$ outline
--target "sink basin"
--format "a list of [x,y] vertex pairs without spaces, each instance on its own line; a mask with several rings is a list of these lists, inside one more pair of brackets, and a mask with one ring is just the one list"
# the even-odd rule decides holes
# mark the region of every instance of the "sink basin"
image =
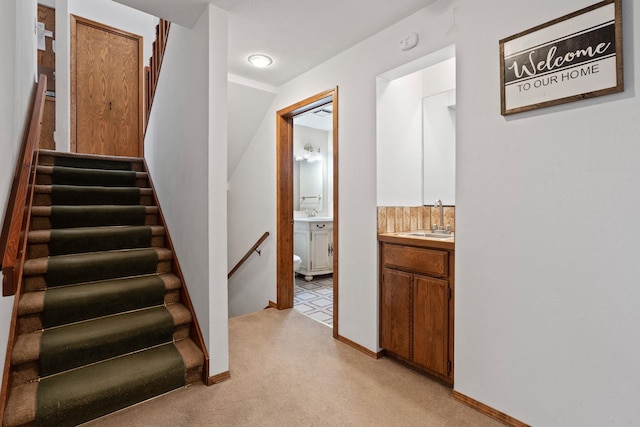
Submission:
[[399,235],[408,236],[419,237],[423,237],[437,239],[447,239],[452,238],[454,237],[454,233],[447,234],[427,232],[423,231],[413,231],[411,232],[404,232],[398,233]]

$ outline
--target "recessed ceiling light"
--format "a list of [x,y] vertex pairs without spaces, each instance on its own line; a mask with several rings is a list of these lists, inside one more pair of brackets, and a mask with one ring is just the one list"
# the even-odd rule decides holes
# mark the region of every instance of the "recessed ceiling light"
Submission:
[[260,54],[255,54],[248,57],[248,61],[253,65],[257,67],[262,68],[270,66],[273,62],[272,58],[266,55]]

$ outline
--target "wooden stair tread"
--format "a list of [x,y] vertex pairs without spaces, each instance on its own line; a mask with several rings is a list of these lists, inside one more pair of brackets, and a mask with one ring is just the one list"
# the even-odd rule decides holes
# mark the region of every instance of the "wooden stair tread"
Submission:
[[[52,208],[51,206],[33,206],[31,210],[31,215],[39,217],[47,217],[51,216]],[[159,212],[159,208],[156,206],[145,206],[146,214],[156,214]],[[102,205],[93,205],[92,207],[96,208],[100,208]],[[102,207],[112,207],[109,205],[105,205]]]
[[[28,243],[49,243],[51,235],[51,229],[47,230],[36,230],[28,232]],[[100,226],[98,227],[80,227],[72,229],[74,230],[88,230],[86,231],[95,230],[122,229],[128,227],[135,227],[133,226]],[[165,234],[165,230],[163,226],[149,226],[152,231],[152,236],[161,236]]]
[[[71,153],[52,150],[43,149],[39,149],[40,156],[53,158],[58,157],[71,157],[75,158],[96,159],[101,160],[124,161],[134,163],[144,163],[144,159],[140,157],[115,156],[79,153]],[[45,162],[40,164],[49,164]]]
[[[66,187],[93,188],[91,189],[102,188],[111,190],[118,189],[126,189],[137,188],[140,192],[140,196],[149,196],[153,194],[152,189],[150,188],[128,187],[98,187],[100,186],[93,187],[71,186],[67,186],[63,186]],[[39,194],[52,194],[53,185],[34,185],[34,193]]]
[[[45,166],[41,165],[37,165],[37,173],[40,174],[49,175],[53,173],[54,167],[53,165],[49,165]],[[134,171],[136,174],[136,178],[139,179],[147,178],[148,177],[148,173],[144,172]]]
[[[152,356],[162,348],[153,348],[143,351],[126,355],[64,373],[55,376],[56,380],[64,380],[67,375],[71,375],[77,380],[85,382],[77,387],[84,388],[91,388],[95,391],[88,396],[86,400],[101,399],[104,394],[112,391],[131,388],[130,384],[141,383],[139,371],[140,367],[149,362],[142,358],[148,354]],[[5,411],[5,417],[2,425],[9,427],[25,425],[36,421],[36,397],[41,383],[34,382],[17,386],[12,388]],[[202,354],[194,343],[187,339],[175,344],[166,344],[170,346],[175,346],[185,366],[185,372],[204,364]],[[109,381],[95,381],[99,378],[104,378],[105,372],[112,372],[117,373],[117,379],[109,375]],[[73,395],[76,391],[72,389],[67,389],[65,395],[60,398],[65,399],[67,394]],[[142,396],[140,402],[157,396]],[[131,402],[127,402],[120,407],[130,406]],[[136,393],[124,393],[130,395]],[[188,384],[185,379],[184,385]]]
[[[19,364],[37,361],[40,356],[40,344],[43,332],[39,331],[19,335],[14,346],[11,358],[11,362],[14,366]],[[186,325],[192,321],[192,316],[188,309],[181,304],[173,304],[166,307],[167,311],[171,314],[175,326]],[[93,319],[74,324],[79,325],[83,324],[89,327],[99,319]],[[124,314],[117,314],[113,316],[122,316],[123,321],[128,318],[129,312]],[[63,328],[66,326],[60,326],[56,328]],[[137,310],[139,312],[144,310]],[[149,308],[143,309],[148,310]]]
[[38,383],[34,382],[25,384],[12,388],[11,392],[9,396],[4,415],[3,426],[20,426],[35,422],[36,404],[36,398]]
[[[81,254],[61,255],[57,257],[70,257],[83,256],[96,258],[107,256],[110,254],[124,254],[128,252],[130,253],[144,251],[150,249],[154,250],[157,253],[159,262],[171,260],[173,256],[171,250],[164,248],[146,248],[144,249],[130,249],[111,251],[96,252],[88,254]],[[47,274],[48,260],[55,257],[48,257],[46,258],[36,258],[25,261],[24,266],[24,275],[26,276],[42,274]]]
[[[27,292],[23,293],[19,302],[18,309],[18,316],[41,313],[44,306],[45,290],[38,290],[40,291]],[[167,291],[176,290],[181,288],[181,282],[178,277],[170,273],[158,274],[158,276],[165,284],[165,290]],[[83,286],[81,284],[74,286]],[[101,282],[109,282],[109,280]]]
[[202,366],[204,362],[204,354],[191,339],[187,339],[176,342],[175,345],[180,353],[185,363],[185,366],[187,370],[193,369]]

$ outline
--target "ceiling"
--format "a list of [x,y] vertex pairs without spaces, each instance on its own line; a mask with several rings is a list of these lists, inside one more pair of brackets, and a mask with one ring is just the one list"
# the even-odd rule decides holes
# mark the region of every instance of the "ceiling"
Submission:
[[[228,176],[231,176],[254,136],[277,93],[278,87],[430,4],[435,0],[188,0],[112,0],[189,28],[194,26],[208,3],[228,12],[228,71],[229,75],[228,96]],[[250,65],[247,60],[248,56],[257,53],[268,54],[275,62],[268,68],[259,69]],[[325,129],[330,123],[330,119],[307,115],[299,124]],[[318,119],[329,123],[317,123]]]
[[[423,8],[436,0],[259,0],[113,0],[188,27],[194,25],[208,2],[228,12],[229,40],[229,52],[228,63],[229,73],[276,87],[311,69],[372,35]],[[273,58],[274,63],[266,69],[258,69],[248,64],[247,57],[255,53],[264,53]]]

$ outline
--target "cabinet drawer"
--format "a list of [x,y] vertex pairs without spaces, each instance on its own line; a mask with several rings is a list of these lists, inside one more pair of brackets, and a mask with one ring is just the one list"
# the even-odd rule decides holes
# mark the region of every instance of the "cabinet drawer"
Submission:
[[313,222],[309,223],[309,228],[311,231],[320,230],[332,230],[333,226],[333,222]]
[[448,252],[414,247],[385,244],[383,247],[383,262],[385,267],[393,268],[442,277],[448,276]]

